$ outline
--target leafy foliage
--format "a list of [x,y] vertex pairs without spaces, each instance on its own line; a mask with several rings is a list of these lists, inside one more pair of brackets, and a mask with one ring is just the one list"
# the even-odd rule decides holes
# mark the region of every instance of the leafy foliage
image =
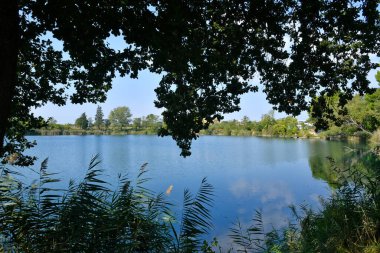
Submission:
[[131,120],[132,115],[129,108],[125,106],[121,107],[118,107],[114,109],[110,112],[109,119],[110,122],[112,126],[118,127],[121,129],[129,124]]
[[[59,124],[55,122],[48,120],[48,124],[44,127],[39,129],[33,129],[28,132],[29,135],[78,135],[93,134],[97,135],[106,134],[157,134],[159,128],[163,126],[162,119],[157,115],[150,114],[146,116],[139,118],[134,118],[131,124],[120,125],[119,122],[128,122],[132,121],[122,114],[120,115],[116,113],[113,114],[114,120],[112,126],[109,119],[104,119],[100,122],[100,116],[97,124],[96,115],[94,124],[90,124],[90,118],[85,117],[87,121],[85,121],[83,115],[77,121],[75,125],[71,124]],[[83,121],[84,130],[81,126]],[[100,108],[102,107],[98,107],[97,112],[98,113]],[[131,115],[130,112],[126,116]],[[121,117],[122,121],[119,120]]]
[[255,216],[252,221],[253,225],[246,229],[244,229],[238,220],[235,225],[231,229],[231,233],[230,237],[232,238],[234,243],[239,247],[237,250],[239,252],[245,252],[260,251],[264,250],[264,246],[262,245],[263,241],[264,228],[263,225],[261,212],[257,211],[256,212]]
[[89,126],[89,121],[85,113],[82,113],[80,117],[76,119],[75,124],[78,127],[84,130],[86,130]]
[[[176,56],[184,56],[191,67],[184,71],[169,72],[162,80],[157,90],[158,100],[155,106],[167,108],[162,114],[169,128],[162,131],[161,135],[171,135],[183,150],[182,155],[188,155],[192,138],[196,139],[199,131],[208,127],[215,119],[221,120],[222,114],[239,110],[240,95],[259,88],[247,82],[258,73],[268,100],[277,110],[297,115],[303,110],[308,110],[313,104],[315,118],[319,118],[323,113],[330,114],[330,108],[326,107],[323,100],[314,100],[315,97],[333,96],[337,91],[342,91],[339,100],[342,107],[352,96],[356,90],[361,94],[371,91],[366,75],[370,69],[379,66],[370,62],[369,51],[377,52],[379,38],[375,31],[379,29],[378,1],[291,1],[250,1],[237,3],[233,1],[211,1],[207,9],[205,29],[183,31],[186,44],[194,44],[203,51],[201,55],[193,54],[186,55],[179,46]],[[290,48],[285,48],[286,37],[290,40]],[[197,36],[204,36],[204,40],[195,42]],[[322,129],[325,125],[322,120],[317,126]]]
[[101,107],[99,106],[98,106],[96,111],[95,118],[94,126],[98,128],[99,129],[103,126],[104,122],[104,118],[103,120],[104,115]]
[[174,246],[175,252],[192,252],[196,249],[200,249],[202,240],[201,236],[208,233],[212,226],[211,221],[211,216],[209,210],[211,206],[212,199],[213,193],[213,187],[204,178],[200,188],[194,198],[188,189],[185,190],[184,195],[183,213],[182,215],[180,227],[179,234],[175,233],[175,242]]
[[[103,102],[106,98],[106,93],[112,86],[112,79],[118,74],[135,78],[142,69],[161,74],[162,78],[156,89],[157,96],[156,107],[164,109],[162,116],[166,125],[159,134],[172,136],[182,150],[183,157],[190,154],[191,141],[196,138],[200,130],[205,129],[216,119],[221,121],[223,114],[239,111],[240,95],[258,90],[258,85],[251,82],[258,75],[268,100],[277,110],[296,115],[312,106],[315,119],[332,113],[324,98],[339,93],[339,107],[343,106],[356,92],[363,94],[371,91],[367,77],[368,72],[379,66],[371,62],[370,56],[379,52],[379,1],[362,0],[354,1],[303,1],[299,0],[277,1],[273,0],[235,1],[178,1],[52,1],[38,1],[24,0],[19,3],[4,1],[0,7],[2,14],[0,45],[1,50],[0,61],[5,65],[0,74],[1,93],[0,100],[4,110],[0,111],[0,152],[4,157],[17,151],[21,152],[31,144],[24,137],[24,131],[44,125],[42,119],[34,116],[30,109],[51,102],[58,105],[64,105],[69,97],[72,103]],[[113,37],[123,38],[126,47],[121,50],[114,49],[108,42]],[[325,121],[319,121],[318,127],[326,127]],[[70,86],[74,88],[71,94],[65,92]]]
[[303,122],[299,123],[296,118],[289,116],[279,119],[275,119],[271,112],[262,116],[261,120],[257,121],[250,121],[248,117],[244,117],[241,121],[234,120],[230,121],[223,121],[219,122],[215,121],[207,130],[202,130],[200,134],[216,135],[239,136],[266,136],[289,137],[311,137],[315,135],[314,128],[311,124]]
[[[343,107],[339,107],[339,94],[335,94],[333,97],[323,99],[328,107],[332,110],[332,114],[321,119],[318,119],[313,117],[310,119],[316,123],[320,120],[326,121],[328,128],[325,134],[328,135],[353,135],[359,132],[363,132],[367,135],[371,135],[376,129],[380,127],[380,89],[376,89],[372,94],[367,94],[363,96],[357,94]],[[312,116],[314,108],[312,108]]]

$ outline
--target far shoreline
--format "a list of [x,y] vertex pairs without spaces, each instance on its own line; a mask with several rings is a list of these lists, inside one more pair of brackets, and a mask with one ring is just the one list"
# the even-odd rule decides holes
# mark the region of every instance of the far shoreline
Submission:
[[[26,134],[26,136],[47,136],[45,137],[52,136],[122,136],[135,135],[158,136],[157,133],[147,132],[142,131],[140,132],[131,131],[125,132],[104,132],[102,133],[90,131],[75,131],[67,133],[57,133],[56,131],[52,131],[44,130],[43,134],[35,130],[35,131]],[[359,138],[360,137],[354,136],[344,136],[346,137],[339,136],[333,137],[329,136],[325,137],[326,136],[320,136],[317,134],[310,136],[288,136],[270,135],[266,134],[264,135],[250,134],[252,135],[244,134],[239,135],[237,134],[229,134],[231,135],[223,134],[210,134],[202,133],[197,136],[209,136],[232,137],[251,137],[270,138],[293,139],[318,139],[325,140],[342,141]]]

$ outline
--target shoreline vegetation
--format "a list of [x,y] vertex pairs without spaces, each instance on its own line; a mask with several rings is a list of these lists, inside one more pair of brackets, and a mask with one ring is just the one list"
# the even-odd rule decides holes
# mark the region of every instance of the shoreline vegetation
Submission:
[[[143,117],[133,118],[129,108],[125,106],[116,108],[112,110],[108,118],[104,120],[104,115],[100,106],[98,106],[94,119],[83,113],[76,120],[74,124],[60,124],[53,118],[49,118],[44,127],[37,129],[33,129],[27,132],[27,135],[39,135],[43,136],[64,135],[154,135],[158,133],[159,129],[167,127],[159,115],[150,114]],[[252,121],[245,115],[242,120],[220,121],[215,120],[214,122],[208,129],[200,131],[199,135],[228,136],[249,136],[272,137],[301,138],[319,138],[313,125],[309,122],[299,121],[295,118],[290,116],[278,119],[274,118],[274,110],[268,113],[263,115],[260,121]]]
[[[289,116],[282,118],[276,119],[274,110],[263,115],[259,121],[250,120],[246,115],[240,120],[220,121],[216,120],[205,130],[201,130],[199,135],[225,136],[249,136],[272,137],[299,138],[319,138],[331,140],[368,140],[379,134],[380,128],[380,89],[376,89],[374,93],[364,96],[356,95],[347,104],[344,108],[345,112],[343,116],[336,112],[336,119],[324,118],[329,127],[324,131],[316,131],[316,126],[317,119],[313,117],[313,109],[311,110],[309,118],[305,121],[298,121],[295,117]],[[106,119],[102,109],[99,105],[93,118],[89,117],[83,112],[76,120],[74,124],[58,124],[54,118],[45,119],[45,126],[41,128],[28,131],[26,135],[156,135],[161,128],[168,128],[160,116],[152,114],[146,116],[133,118],[130,109],[126,106],[117,107],[112,110]],[[339,98],[338,94],[328,99],[327,103],[333,108],[338,108]]]
[[[206,130],[201,130],[199,134],[201,136],[245,136],[268,137],[299,138],[320,138],[318,134],[315,132],[313,127],[297,121],[295,118],[287,117],[289,119],[279,119],[274,121],[272,126],[261,127],[262,121],[240,121],[236,120],[228,121],[216,122]],[[33,129],[26,134],[30,136],[46,136],[69,135],[156,135],[160,127],[165,127],[161,121],[155,122],[153,127],[142,127],[136,128],[132,126],[128,126],[120,128],[114,128],[100,129],[92,127],[86,129],[82,129],[72,124],[52,124],[40,129]],[[283,122],[288,120],[292,120],[292,124],[283,124]]]
[[[337,131],[328,131],[316,132],[314,126],[308,121],[299,121],[295,118],[290,116],[284,118],[276,119],[273,116],[273,112],[264,115],[260,121],[251,121],[247,116],[240,120],[235,120],[216,122],[206,130],[201,130],[199,136],[235,136],[246,137],[253,136],[257,137],[282,138],[296,138],[307,139],[312,138],[332,140],[367,140],[369,135],[361,131],[350,134]],[[38,129],[33,129],[27,132],[27,136],[49,136],[72,135],[156,135],[161,127],[165,127],[165,125],[157,115],[150,114],[147,117],[137,118],[138,125],[133,119],[134,122],[125,126],[117,127],[111,125],[98,127],[91,123],[84,129],[75,124],[59,124],[50,119],[45,127]]]
[[[342,140],[346,140],[359,141],[368,139],[367,135],[359,132],[353,135],[347,135],[343,134],[331,135],[327,134],[324,132],[318,133],[311,129],[308,132],[300,128],[300,131],[293,135],[283,135],[261,134],[256,134],[255,132],[234,130],[220,131],[215,132],[208,130],[202,130],[199,134],[199,136],[224,136],[247,137],[255,137],[278,138],[288,138],[311,139]],[[25,134],[28,136],[67,136],[71,135],[75,136],[80,135],[104,135],[108,136],[113,135],[157,135],[157,130],[156,132],[151,129],[142,129],[137,131],[132,129],[112,130],[100,130],[96,129],[88,130],[84,130],[75,128],[69,129],[65,128],[59,129],[49,129],[44,128],[40,129],[33,129]],[[228,120],[227,123],[231,123]]]

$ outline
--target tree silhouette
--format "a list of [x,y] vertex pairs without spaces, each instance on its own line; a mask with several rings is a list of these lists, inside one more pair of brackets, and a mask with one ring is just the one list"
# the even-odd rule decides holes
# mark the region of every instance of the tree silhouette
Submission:
[[[152,1],[148,0],[134,1],[93,1],[37,1],[26,0],[22,1],[0,1],[0,155],[6,156],[30,146],[24,137],[25,130],[43,125],[43,120],[32,115],[31,108],[42,106],[48,102],[63,106],[69,97],[72,103],[103,102],[116,74],[137,78],[139,70],[145,69],[163,76],[156,90],[157,96],[156,106],[163,109],[162,117],[167,126],[160,131],[160,135],[171,135],[182,150],[182,155],[189,155],[191,143],[201,129],[206,129],[215,119],[222,120],[223,114],[239,111],[240,95],[258,90],[258,85],[250,81],[259,75],[268,100],[277,110],[296,115],[312,106],[315,118],[330,111],[323,99],[313,99],[317,97],[331,96],[340,91],[339,105],[343,106],[356,92],[362,94],[371,91],[367,77],[368,72],[379,66],[371,62],[370,56],[377,54],[380,47],[379,2],[374,0],[342,1],[264,0],[242,1]],[[107,41],[111,36],[122,37],[126,44],[124,50],[114,50]],[[321,121],[319,127],[325,127],[325,122]],[[71,86],[70,93],[64,93]]]

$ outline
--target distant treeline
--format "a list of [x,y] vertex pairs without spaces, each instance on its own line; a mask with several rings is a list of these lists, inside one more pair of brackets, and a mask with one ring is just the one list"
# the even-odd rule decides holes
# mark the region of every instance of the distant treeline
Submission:
[[[105,120],[102,108],[98,106],[94,119],[83,113],[76,120],[74,124],[58,124],[54,118],[50,118],[47,123],[46,127],[34,130],[28,134],[35,135],[83,135],[90,134],[100,135],[145,134],[156,134],[160,128],[165,126],[160,116],[152,114],[142,117],[133,118],[129,108],[124,106],[113,109]],[[279,119],[274,119],[274,112],[272,111],[263,115],[260,121],[251,121],[248,117],[244,117],[239,122],[238,120],[215,122],[206,130],[201,131],[201,135],[249,136],[267,136],[290,137],[301,137],[305,138],[317,136],[314,131],[312,125],[306,122],[300,122],[295,118],[290,116]]]
[[159,128],[163,126],[162,120],[159,116],[152,114],[142,117],[133,118],[129,108],[125,106],[116,108],[111,111],[108,117],[105,120],[102,108],[98,105],[94,119],[86,115],[86,113],[82,113],[76,120],[74,124],[58,124],[54,118],[49,118],[46,127],[32,130],[29,134],[32,135],[83,135],[90,134],[100,135],[145,134],[156,134]]
[[211,135],[240,136],[265,136],[288,137],[300,137],[304,138],[315,137],[314,127],[310,123],[306,122],[300,122],[295,118],[290,116],[283,118],[279,119],[275,119],[273,110],[270,112],[262,116],[261,120],[257,121],[252,121],[246,116],[240,121],[235,120],[229,121],[216,122],[212,125],[206,130],[202,130],[200,134]]

